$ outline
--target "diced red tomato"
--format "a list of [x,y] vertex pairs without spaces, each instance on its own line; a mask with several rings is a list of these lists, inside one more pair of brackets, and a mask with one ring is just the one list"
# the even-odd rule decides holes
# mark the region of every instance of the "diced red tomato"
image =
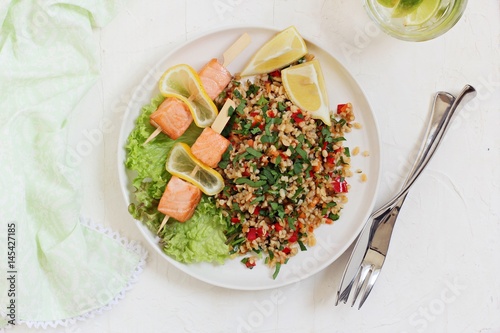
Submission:
[[292,250],[288,247],[286,247],[281,251],[288,255],[291,251]]
[[259,237],[263,237],[267,234],[266,233],[263,229],[264,228],[260,227],[258,228],[257,229],[257,233]]
[[231,223],[234,224],[240,223],[240,219],[236,217],[232,217],[231,219]]
[[283,230],[283,227],[278,223],[274,223],[274,225],[273,225],[275,230],[279,232],[279,231]]
[[259,215],[261,208],[258,206],[256,206],[254,211],[254,215]]
[[298,238],[298,232],[296,231],[290,236],[291,237],[287,240],[291,243],[297,242]]

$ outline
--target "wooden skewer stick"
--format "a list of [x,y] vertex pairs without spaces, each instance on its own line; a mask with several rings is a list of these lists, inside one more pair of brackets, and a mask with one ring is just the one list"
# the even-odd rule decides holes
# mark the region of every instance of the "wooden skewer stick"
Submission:
[[211,126],[212,130],[220,134],[226,125],[230,118],[228,114],[230,108],[232,107],[233,109],[236,107],[234,101],[230,99],[227,99],[225,103],[219,112],[218,116],[217,117],[214,121]]
[[223,54],[223,66],[226,67],[250,44],[251,38],[248,33],[244,33],[243,35],[239,37],[237,41],[230,46]]
[[[225,103],[211,127],[214,131],[220,134],[226,125],[230,118],[228,114],[230,107],[235,108],[235,102],[228,98]],[[169,215],[165,215],[157,232],[158,235],[162,230],[166,224],[169,219]],[[194,176],[199,169],[197,164],[190,174],[190,176]]]
[[143,144],[144,145],[145,145],[151,141],[162,132],[162,130],[160,126],[159,126],[157,127],[156,127],[155,131],[149,136]]
[[162,221],[160,226],[157,232],[158,235],[162,230],[166,224],[170,217],[167,215],[166,214]]

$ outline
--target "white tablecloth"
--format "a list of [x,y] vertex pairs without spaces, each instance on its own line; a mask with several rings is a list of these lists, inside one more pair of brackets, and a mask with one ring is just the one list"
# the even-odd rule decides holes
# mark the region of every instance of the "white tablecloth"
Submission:
[[[500,134],[500,3],[496,0],[470,1],[463,17],[457,25],[442,37],[423,43],[403,42],[388,36],[378,30],[365,13],[361,1],[325,0],[185,1],[133,0],[109,25],[94,34],[100,45],[101,78],[77,108],[71,121],[73,146],[86,140],[92,148],[81,161],[85,187],[83,214],[129,238],[143,243],[150,253],[147,265],[139,280],[120,303],[97,317],[67,328],[48,329],[44,332],[313,332],[317,333],[344,332],[500,332],[500,266],[498,256],[500,249]],[[381,136],[382,172],[376,206],[388,199],[401,185],[423,132],[432,95],[440,89],[457,94],[465,84],[472,84],[479,94],[456,118],[437,154],[410,193],[399,219],[385,266],[373,291],[363,308],[359,311],[346,305],[335,307],[335,294],[348,253],[323,271],[301,282],[275,290],[252,292],[230,290],[212,286],[188,276],[162,259],[140,234],[128,213],[120,190],[117,169],[118,136],[123,113],[133,90],[151,67],[174,47],[209,30],[240,24],[272,26],[281,29],[293,24],[305,36],[321,44],[344,64],[365,91],[377,119]],[[101,129],[102,137],[88,135],[93,129]],[[20,325],[15,331],[37,332]]]

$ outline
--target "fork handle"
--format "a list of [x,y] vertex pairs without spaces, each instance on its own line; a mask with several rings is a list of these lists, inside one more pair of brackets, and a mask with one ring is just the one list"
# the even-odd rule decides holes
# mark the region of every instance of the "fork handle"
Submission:
[[459,107],[471,100],[477,93],[475,89],[470,85],[466,85],[454,102],[449,111],[444,114],[441,119],[435,130],[435,135],[430,135],[428,140],[423,150],[421,159],[418,163],[409,179],[404,186],[388,203],[383,206],[380,210],[386,210],[387,208],[394,207],[398,201],[400,197],[407,194],[410,188],[419,176],[435,153],[449,127],[452,119]]
[[386,254],[388,249],[393,229],[399,213],[408,193],[410,188],[424,169],[434,154],[442,140],[448,128],[455,113],[462,104],[467,102],[476,95],[476,91],[471,85],[466,85],[460,94],[454,101],[451,107],[444,110],[444,112],[439,112],[433,115],[433,124],[427,134],[427,139],[403,188],[396,196],[372,215],[377,215],[373,223],[369,243],[369,247],[378,252]]

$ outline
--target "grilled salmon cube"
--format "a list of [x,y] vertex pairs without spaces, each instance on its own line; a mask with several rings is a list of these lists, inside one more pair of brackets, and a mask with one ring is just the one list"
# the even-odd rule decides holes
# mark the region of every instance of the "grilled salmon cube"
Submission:
[[223,154],[227,149],[230,143],[231,142],[208,126],[203,131],[192,146],[191,151],[193,155],[205,164],[213,168],[217,166],[221,159]]
[[180,137],[187,129],[190,125],[193,119],[192,115],[185,103],[175,98],[171,97],[165,99],[160,105],[156,111],[151,114],[150,119],[151,125],[161,128],[162,132],[164,133],[174,140]]
[[201,199],[202,194],[200,189],[193,185],[173,175],[168,183],[158,206],[158,211],[181,222],[184,222],[188,220],[192,217],[197,206]]
[[200,70],[199,75],[200,79],[205,90],[210,98],[214,99],[224,90],[231,80],[232,76],[230,72],[215,59],[212,59]]

